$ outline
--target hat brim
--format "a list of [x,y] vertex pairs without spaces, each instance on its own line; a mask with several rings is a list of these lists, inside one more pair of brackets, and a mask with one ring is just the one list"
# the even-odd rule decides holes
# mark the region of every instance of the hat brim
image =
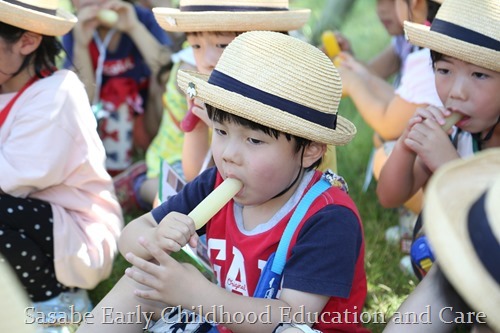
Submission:
[[293,115],[283,110],[278,109],[233,92],[224,89],[207,82],[210,76],[190,71],[180,70],[177,77],[179,87],[186,93],[189,83],[194,83],[196,91],[196,97],[215,107],[262,125],[287,133],[313,141],[338,146],[345,145],[351,141],[356,133],[356,129],[355,125],[345,118],[337,114],[337,120],[336,129],[327,128]]
[[497,312],[500,307],[500,287],[483,266],[474,249],[467,230],[467,218],[470,207],[491,185],[495,177],[500,177],[500,149],[489,149],[476,155],[470,159],[462,159],[444,166],[432,177],[427,188],[424,209],[424,229],[434,251],[440,267],[450,282],[466,302],[477,312],[481,311],[486,314],[486,322],[496,331],[500,331],[500,317]]
[[0,21],[29,31],[49,36],[61,36],[69,32],[77,22],[77,18],[72,14],[65,10],[60,8],[56,10],[56,15],[47,14],[3,1],[0,1]]
[[179,32],[218,31],[231,31],[238,32],[259,30],[278,31],[290,31],[299,29],[308,21],[311,11],[308,9],[291,9],[287,11],[247,11],[243,12],[231,11],[183,12],[178,9],[172,8],[157,7],[152,10],[159,25],[166,31]]
[[0,332],[36,333],[36,325],[26,323],[29,303],[30,304],[27,293],[22,287],[12,268],[4,257],[0,255],[0,282],[3,288],[0,288],[0,300],[2,310],[0,314]]
[[500,52],[459,40],[437,32],[431,31],[429,26],[424,25],[406,21],[404,21],[404,28],[407,38],[412,44],[430,49],[449,56],[498,72],[500,71]]

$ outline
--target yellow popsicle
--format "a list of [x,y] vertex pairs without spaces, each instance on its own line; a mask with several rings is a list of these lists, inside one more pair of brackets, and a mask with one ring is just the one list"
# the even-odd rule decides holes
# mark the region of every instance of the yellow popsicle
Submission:
[[448,132],[451,127],[455,125],[462,117],[462,114],[458,113],[452,113],[449,117],[445,118],[445,124],[441,126],[442,128],[445,132]]
[[232,178],[227,178],[187,215],[193,219],[197,230],[205,225],[225,204],[239,192],[243,184],[239,180]]
[[340,52],[341,50],[334,33],[329,30],[327,30],[323,32],[321,37],[323,46],[328,57],[333,60]]

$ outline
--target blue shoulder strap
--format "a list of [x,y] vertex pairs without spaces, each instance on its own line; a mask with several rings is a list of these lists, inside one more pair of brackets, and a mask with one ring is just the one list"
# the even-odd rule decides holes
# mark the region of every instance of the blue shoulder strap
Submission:
[[288,251],[293,234],[307,212],[309,208],[315,200],[318,197],[325,191],[331,187],[331,183],[327,180],[324,174],[317,183],[313,185],[300,201],[291,218],[284,232],[277,249],[271,269],[275,274],[281,274],[285,265]]
[[253,295],[253,297],[273,299],[277,297],[277,295],[282,277],[282,273],[285,265],[291,240],[297,228],[315,199],[332,186],[338,187],[347,192],[347,185],[341,177],[328,170],[327,170],[318,182],[313,185],[302,198],[289,221],[280,241],[278,245],[277,251],[271,254],[262,272]]

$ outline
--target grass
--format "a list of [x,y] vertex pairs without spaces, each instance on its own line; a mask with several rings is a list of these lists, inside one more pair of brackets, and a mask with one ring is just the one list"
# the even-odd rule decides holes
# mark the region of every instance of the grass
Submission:
[[[374,192],[375,184],[371,184],[367,192],[362,192],[362,187],[366,165],[372,146],[371,142],[372,130],[364,123],[350,99],[344,97],[340,106],[340,113],[354,123],[359,131],[356,137],[348,146],[337,148],[338,164],[339,173],[349,182],[350,193],[357,205],[364,223],[366,246],[366,268],[368,279],[368,293],[364,310],[369,313],[382,313],[388,318],[399,306],[404,299],[415,287],[416,281],[402,272],[399,268],[399,261],[402,255],[397,246],[389,246],[384,239],[384,233],[387,228],[397,223],[397,214],[392,210],[381,208]],[[376,0],[356,1],[348,16],[343,19],[339,30],[350,40],[356,56],[362,60],[368,60],[382,50],[389,41],[389,37],[377,18],[375,10]],[[120,255],[116,261],[111,277],[100,284],[91,294],[92,299],[96,303],[103,297],[123,273],[128,264]],[[292,0],[295,7],[314,7],[311,21],[304,29],[305,37],[321,13],[321,5],[325,3],[321,1]],[[365,325],[375,333],[383,330],[384,324],[369,323]],[[129,220],[134,216],[127,216],[125,220]]]

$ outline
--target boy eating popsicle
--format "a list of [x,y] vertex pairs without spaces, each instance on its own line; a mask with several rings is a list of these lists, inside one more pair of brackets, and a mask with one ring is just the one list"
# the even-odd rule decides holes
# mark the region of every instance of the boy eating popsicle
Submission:
[[[360,324],[360,315],[366,295],[363,230],[358,212],[341,178],[331,173],[323,174],[315,169],[321,162],[327,145],[345,145],[354,137],[356,130],[352,123],[338,114],[337,109],[342,89],[337,71],[326,55],[318,49],[293,37],[273,32],[249,32],[240,35],[228,46],[210,76],[181,70],[178,79],[181,89],[205,102],[213,125],[212,150],[216,167],[209,169],[189,183],[177,194],[152,211],[127,225],[120,240],[120,251],[134,265],[94,310],[95,322],[99,322],[100,308],[111,306],[117,311],[130,311],[140,305],[143,311],[153,311],[158,322],[148,329],[155,333],[160,325],[164,333],[176,325],[183,325],[185,333],[192,324],[200,331],[272,332],[280,323],[293,320],[293,314],[304,314],[305,331],[311,331],[310,327],[326,332],[367,332]],[[197,238],[194,222],[187,214],[226,178],[236,178],[243,186],[233,198],[197,232],[206,233],[209,255],[218,283],[211,283],[192,267],[175,262],[167,253],[178,250],[187,243],[195,245]],[[279,293],[274,299],[253,297],[262,271],[271,254],[275,252],[286,228],[293,221],[298,223],[291,236]],[[145,325],[141,322],[135,325],[106,325],[106,332],[136,332]],[[263,320],[236,320],[236,314],[270,314]],[[182,315],[163,311],[170,306],[184,308]],[[82,326],[79,332],[96,331],[96,324]],[[312,190],[325,183],[325,187],[317,193]],[[226,315],[221,316],[214,306],[221,308]],[[336,314],[350,314],[340,320]]]

